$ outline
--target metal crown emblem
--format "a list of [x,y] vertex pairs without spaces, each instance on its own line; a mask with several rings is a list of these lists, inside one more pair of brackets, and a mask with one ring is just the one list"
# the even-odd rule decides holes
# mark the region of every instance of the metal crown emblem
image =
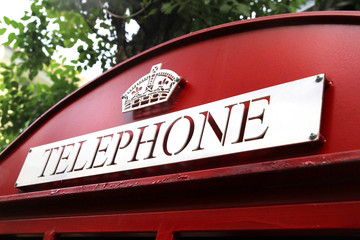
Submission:
[[180,77],[174,72],[170,70],[165,69],[161,69],[161,62],[159,64],[152,66],[150,73],[144,76],[134,83],[122,96],[122,112],[126,112],[138,109],[168,101],[168,100],[176,87],[180,81]]

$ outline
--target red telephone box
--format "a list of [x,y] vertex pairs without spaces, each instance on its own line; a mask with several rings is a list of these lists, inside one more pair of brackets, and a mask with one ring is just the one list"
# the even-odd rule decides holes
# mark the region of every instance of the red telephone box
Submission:
[[356,12],[322,12],[281,15],[255,19],[222,25],[187,35],[160,45],[122,63],[62,100],[36,121],[0,155],[0,239],[150,239],[163,240],[232,239],[358,239],[360,232],[360,169],[359,128],[360,113],[358,109],[360,98],[360,14]]

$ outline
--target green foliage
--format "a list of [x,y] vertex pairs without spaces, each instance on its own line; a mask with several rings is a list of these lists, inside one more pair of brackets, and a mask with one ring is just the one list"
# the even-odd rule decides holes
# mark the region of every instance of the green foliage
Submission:
[[[0,35],[7,33],[7,27],[12,27],[15,31],[9,33],[5,46],[11,46],[15,51],[9,65],[0,64],[0,104],[0,149],[5,146],[46,110],[75,89],[77,81],[76,74],[100,62],[103,71],[122,61],[158,44],[171,39],[197,30],[232,21],[275,14],[294,12],[304,0],[180,0],[89,0],[69,1],[47,0],[34,0],[31,6],[31,12],[25,12],[21,22],[14,21],[5,16],[2,20],[6,27],[0,27]],[[67,60],[64,55],[60,57],[61,64],[54,62],[53,57],[55,53],[60,52],[62,48],[69,48],[78,53],[76,58]],[[34,80],[40,71],[46,71],[53,83],[52,85],[39,84]],[[140,30],[129,38],[125,25],[134,19],[140,26]],[[65,65],[67,61],[71,62],[72,66]]]
[[44,84],[38,83],[29,80],[29,78],[22,70],[18,70],[24,65],[21,63],[17,64],[12,62],[9,66],[3,63],[0,64],[1,79],[0,77],[0,100],[1,104],[0,111],[0,118],[1,122],[0,127],[0,149],[4,148],[18,135],[36,119],[48,109],[64,97],[69,94],[77,88],[76,84],[79,80],[76,76],[77,73],[74,66],[62,66],[51,59],[49,66],[44,69],[49,77],[53,82],[51,86]]

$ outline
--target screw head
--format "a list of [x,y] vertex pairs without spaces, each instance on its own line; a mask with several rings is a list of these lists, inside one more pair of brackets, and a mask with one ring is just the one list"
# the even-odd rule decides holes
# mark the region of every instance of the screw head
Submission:
[[323,78],[322,76],[317,76],[316,80],[314,81],[319,82],[320,82],[324,79]]
[[310,140],[314,140],[319,136],[317,134],[313,133],[311,133],[309,137]]

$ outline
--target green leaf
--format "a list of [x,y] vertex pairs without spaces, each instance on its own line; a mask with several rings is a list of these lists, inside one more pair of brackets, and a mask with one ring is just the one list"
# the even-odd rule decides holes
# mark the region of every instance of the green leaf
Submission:
[[36,69],[30,69],[30,70],[29,76],[30,80],[33,80],[38,73],[38,70]]
[[162,3],[161,10],[164,14],[170,14],[172,11],[176,6],[170,3],[164,3],[163,5]]
[[[20,83],[23,84],[27,82],[27,78],[23,77],[20,78]],[[24,86],[26,86],[25,84]]]
[[74,46],[76,42],[74,39],[70,38],[68,39],[64,39],[64,47],[66,48],[70,48]]
[[51,69],[54,69],[60,67],[60,64],[56,62],[55,62],[50,65]]
[[84,50],[84,49],[83,45],[80,45],[77,49],[78,52],[83,52]]
[[15,41],[14,45],[12,47],[15,51],[18,47],[19,43],[19,41]]
[[226,3],[225,3],[219,7],[221,8],[219,9],[221,13],[225,14],[229,12],[231,8],[231,6]]
[[15,51],[11,57],[11,61],[15,61],[15,59],[19,58],[22,54],[23,53],[19,51]]
[[36,83],[38,84],[35,84],[35,89],[37,93],[40,93],[42,90],[42,85],[40,83]]
[[8,17],[4,16],[4,22],[8,25],[10,25],[10,19]]
[[4,44],[5,46],[9,46],[13,41],[16,37],[15,32],[14,34],[13,32],[9,34],[8,37],[8,41],[5,43]]
[[150,16],[154,15],[157,11],[157,10],[155,7],[153,10],[152,8],[148,14],[148,16]]
[[20,22],[17,23],[17,27],[19,30],[21,35],[22,32],[23,34],[24,29],[24,25]]
[[30,19],[32,17],[30,16],[26,16],[26,15],[22,17],[21,20],[25,21]]
[[62,69],[58,69],[54,71],[54,74],[56,75],[60,74],[59,75],[64,71]]
[[241,3],[237,5],[237,10],[242,14],[247,17],[251,17],[249,16],[251,15],[249,6],[248,6],[244,4]]
[[105,29],[109,29],[111,27],[109,25],[103,22],[101,22],[100,25],[100,27]]
[[2,35],[6,32],[6,28],[0,28],[0,35]]
[[11,20],[10,23],[11,26],[16,29],[17,27],[18,29],[19,23],[13,20]]

